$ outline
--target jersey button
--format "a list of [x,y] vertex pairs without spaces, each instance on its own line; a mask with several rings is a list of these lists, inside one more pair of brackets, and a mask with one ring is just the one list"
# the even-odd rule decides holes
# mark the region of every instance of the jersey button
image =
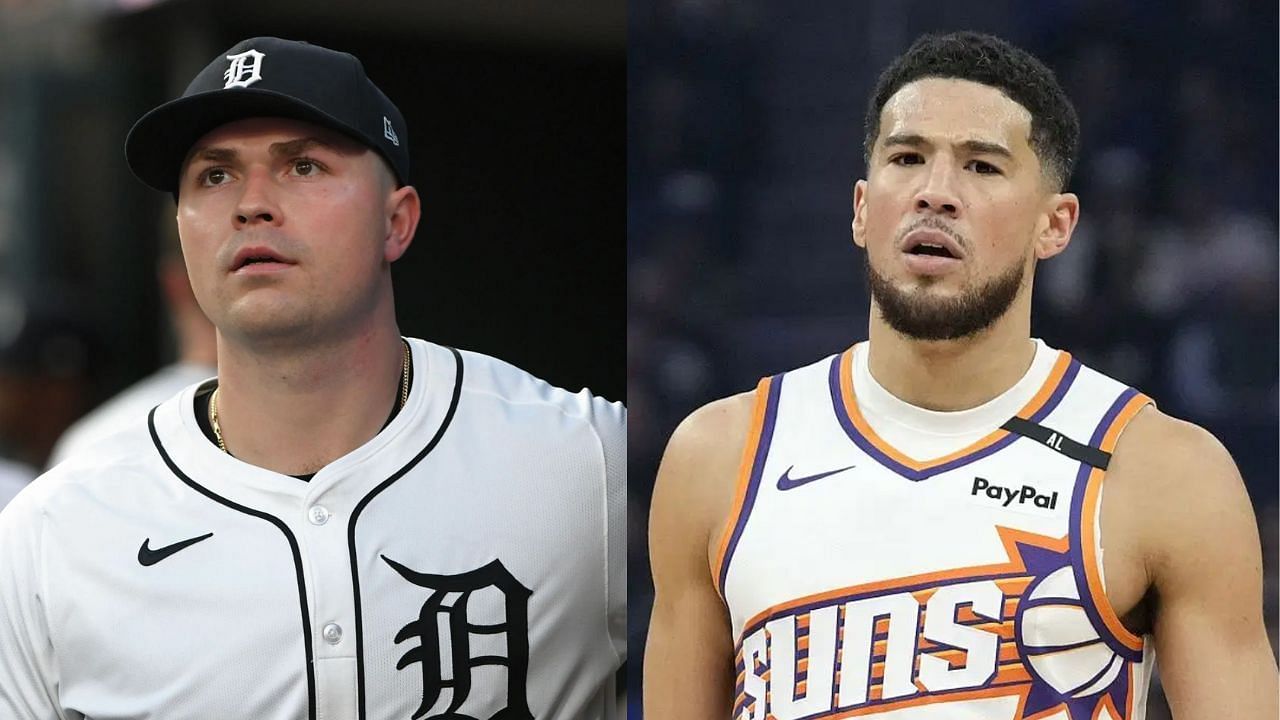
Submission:
[[318,526],[323,525],[329,520],[331,516],[329,511],[323,506],[319,505],[315,505],[309,509],[308,516],[311,523]]
[[341,640],[343,632],[341,627],[335,623],[330,623],[325,625],[322,631],[322,635],[327,642],[332,645],[338,644]]

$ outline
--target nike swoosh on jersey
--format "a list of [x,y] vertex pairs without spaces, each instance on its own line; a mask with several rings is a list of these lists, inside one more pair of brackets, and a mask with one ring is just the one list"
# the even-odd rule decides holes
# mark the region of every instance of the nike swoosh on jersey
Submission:
[[159,548],[153,550],[149,548],[149,538],[145,539],[138,552],[138,562],[143,566],[151,566],[179,551],[213,536],[212,532],[206,534]]
[[778,489],[784,491],[793,489],[805,484],[836,474],[852,469],[856,466],[853,465],[812,475],[794,478],[790,477],[790,473],[794,466],[788,467],[778,479],[777,484]]

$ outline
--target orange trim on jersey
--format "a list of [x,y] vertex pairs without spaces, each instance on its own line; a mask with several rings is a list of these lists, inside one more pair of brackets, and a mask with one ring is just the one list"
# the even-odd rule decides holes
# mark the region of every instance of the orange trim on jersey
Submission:
[[[854,348],[850,348],[840,355],[840,385],[843,404],[848,417],[863,437],[881,452],[897,462],[915,471],[923,471],[979,451],[1001,440],[1009,434],[1008,430],[998,429],[966,447],[941,457],[928,460],[919,460],[909,457],[890,445],[874,431],[859,410],[853,386],[853,360]],[[1033,398],[1017,413],[1017,417],[1028,419],[1044,406],[1063,379],[1071,363],[1071,354],[1059,350],[1059,356],[1046,380]]]
[[1128,681],[1129,690],[1126,699],[1126,710],[1123,719],[1128,720],[1132,717],[1133,703],[1136,690],[1134,683],[1134,677],[1135,665],[1132,663],[1127,663]]
[[[957,608],[956,615],[956,621],[961,622],[970,623],[989,620],[986,616],[979,615],[969,606]],[[1019,597],[1010,597],[1005,600],[1001,616],[1003,618],[1013,618],[1019,601]],[[1001,583],[996,583],[1003,591],[1008,592]],[[1024,582],[1019,590],[1024,590],[1026,585],[1030,582]]]
[[996,677],[993,682],[1003,684],[1016,682],[1021,683],[1030,683],[1032,678],[1022,662],[1019,659],[1017,662],[1004,665],[999,667]]
[[[1094,468],[1087,477],[1084,497],[1080,515],[1081,535],[1081,549],[1088,592],[1108,631],[1122,644],[1135,651],[1143,651],[1143,639],[1125,628],[1107,598],[1103,587],[1101,570],[1096,551],[1097,530],[1096,521],[1104,471]],[[1106,431],[1100,444],[1100,449],[1109,453],[1113,451],[1123,428],[1152,400],[1139,392],[1123,406]]]
[[934,582],[940,583],[977,577],[1024,572],[1026,568],[1016,542],[1045,548],[1058,553],[1067,553],[1069,538],[1065,536],[1055,539],[1021,530],[996,525],[996,530],[1009,558],[1006,562],[952,569],[850,586],[807,596],[767,608],[744,623],[744,633],[751,629],[764,619],[785,614],[789,611],[806,605],[826,602],[848,596],[891,590]]
[[720,582],[731,538],[741,517],[750,482],[751,474],[762,433],[772,377],[764,377],[758,383],[750,428],[743,450],[738,472],[735,496],[728,523],[724,527],[714,563],[712,567],[712,577],[718,592],[723,600],[725,591]]

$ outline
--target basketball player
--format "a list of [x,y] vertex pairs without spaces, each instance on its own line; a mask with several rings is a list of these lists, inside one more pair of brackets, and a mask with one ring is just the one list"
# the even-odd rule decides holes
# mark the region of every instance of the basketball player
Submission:
[[0,515],[0,717],[29,719],[130,717],[291,719],[528,718],[618,718],[615,674],[624,659],[624,409],[586,393],[569,394],[493,358],[399,336],[388,267],[408,249],[419,218],[420,199],[408,180],[408,133],[400,113],[349,54],[276,38],[253,38],[217,55],[179,98],[147,113],[125,142],[130,167],[145,183],[176,196],[179,236],[195,296],[218,331],[218,379],[192,385],[119,433],[40,477]]
[[654,492],[650,538],[656,595],[646,657],[645,700],[649,719],[807,718],[1130,720],[1144,717],[1147,683],[1158,652],[1167,697],[1177,718],[1260,720],[1277,716],[1277,669],[1262,627],[1259,541],[1250,505],[1232,458],[1206,431],[1161,413],[1147,397],[1029,336],[1032,280],[1036,263],[1065,251],[1079,216],[1079,200],[1065,189],[1078,145],[1076,113],[1050,71],[1027,53],[989,36],[964,33],[922,38],[882,73],[867,114],[867,177],[854,188],[853,241],[866,252],[872,298],[869,341],[812,365],[762,380],[756,391],[715,401],[688,417],[670,440]]

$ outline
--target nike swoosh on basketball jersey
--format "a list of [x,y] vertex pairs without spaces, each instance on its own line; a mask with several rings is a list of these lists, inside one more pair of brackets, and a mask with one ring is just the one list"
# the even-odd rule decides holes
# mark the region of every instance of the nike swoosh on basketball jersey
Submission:
[[181,550],[211,537],[213,533],[206,534],[159,548],[153,550],[149,548],[149,538],[145,539],[138,552],[138,562],[143,566],[151,566]]
[[778,479],[777,484],[777,488],[783,491],[790,490],[805,484],[836,474],[855,468],[854,464],[850,466],[816,474],[794,478],[790,477],[790,473],[794,466],[788,467]]

